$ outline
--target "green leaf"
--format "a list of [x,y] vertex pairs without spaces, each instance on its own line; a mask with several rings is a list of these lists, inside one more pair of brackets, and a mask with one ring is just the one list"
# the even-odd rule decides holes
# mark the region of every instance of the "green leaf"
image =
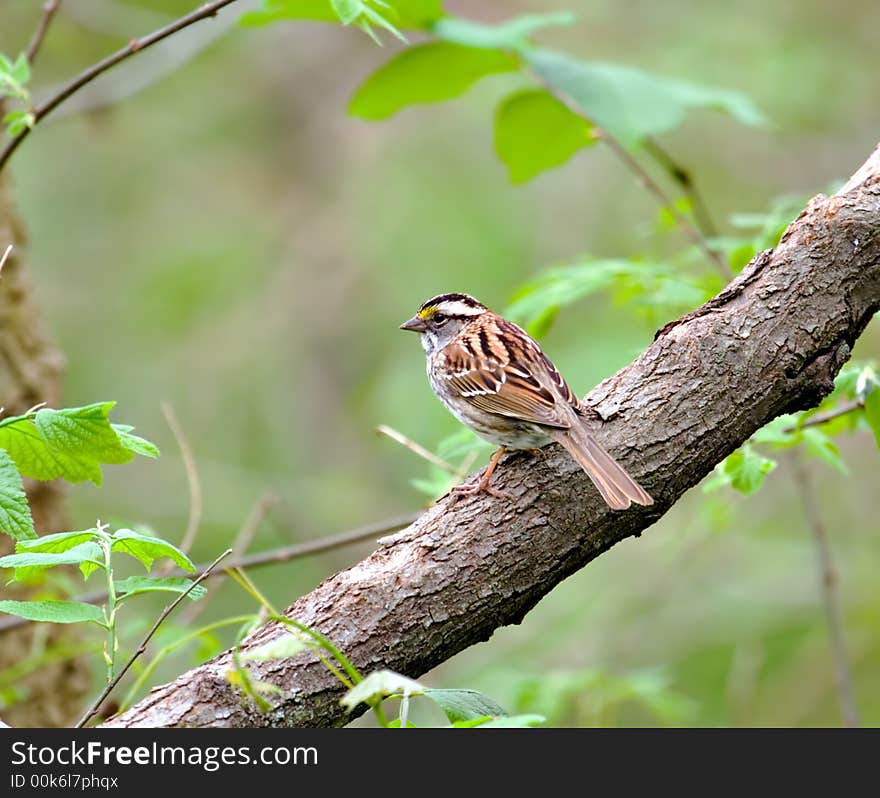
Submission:
[[57,533],[19,542],[16,547],[16,552],[64,552],[91,540],[95,533],[95,529]]
[[516,292],[504,315],[528,329],[540,333],[558,310],[598,291],[611,290],[617,299],[649,314],[655,313],[664,317],[698,306],[721,289],[721,279],[714,275],[693,277],[665,264],[619,259],[586,259],[581,262],[549,269]]
[[462,46],[446,42],[434,42],[416,46],[403,51],[377,70],[357,89],[349,105],[349,114],[366,119],[375,120],[387,118],[408,105],[440,101],[461,95],[476,82],[487,75],[517,70],[517,65],[512,58],[500,52]]
[[108,415],[115,402],[104,402],[83,407],[59,410],[43,409],[33,415],[7,418],[0,422],[0,447],[6,450],[23,475],[41,480],[61,478],[74,482],[89,480],[100,486],[102,480],[101,465],[125,463],[133,459],[134,453],[150,447],[149,443],[128,434],[131,428],[123,429],[124,442],[120,440],[119,432],[109,423]]
[[256,648],[249,650],[241,655],[242,661],[260,661],[284,659],[292,657],[314,646],[314,641],[306,635],[297,631],[288,629],[286,633]]
[[[180,594],[186,592],[192,584],[191,580],[185,578],[168,577],[162,578],[135,576],[114,581],[116,593],[121,595],[120,600],[126,599],[134,595],[152,592],[171,592]],[[201,599],[208,593],[204,585],[198,584],[187,594],[187,598],[195,601]]]
[[494,700],[475,690],[465,689],[440,689],[426,688],[423,694],[440,706],[451,723],[463,721],[471,721],[481,718],[491,718],[507,716],[507,712]]
[[103,563],[101,547],[92,542],[86,542],[75,546],[65,551],[53,552],[23,552],[0,557],[0,567],[17,569],[15,579],[19,578],[18,569],[26,568],[43,569],[59,565],[76,564],[87,562],[92,563],[100,567]]
[[546,90],[524,90],[506,98],[498,108],[495,117],[495,148],[501,160],[508,168],[510,179],[515,183],[525,182],[545,170],[559,166],[567,161],[575,152],[598,141],[589,123],[569,109]]
[[103,612],[99,607],[81,602],[69,601],[24,601],[2,600],[0,604],[0,612],[4,612],[33,621],[60,623],[92,622],[105,627],[105,620]]
[[522,15],[497,25],[489,25],[454,17],[445,17],[437,21],[432,28],[433,33],[440,39],[458,44],[486,49],[522,51],[530,46],[529,37],[539,30],[547,27],[570,26],[576,21],[576,16],[568,11],[551,13]]
[[35,117],[32,112],[22,109],[15,109],[6,113],[3,117],[2,122],[6,129],[8,135],[12,137],[16,137],[26,129],[32,128],[35,123]]
[[161,455],[157,446],[151,442],[138,436],[131,434],[132,427],[126,425],[110,424],[116,433],[120,444],[125,448],[135,453],[152,458],[157,458]]
[[171,559],[181,568],[190,572],[195,572],[195,567],[191,561],[185,554],[172,544],[162,539],[141,534],[129,529],[121,529],[112,534],[112,550],[124,552],[137,559],[144,565],[145,569],[149,571],[154,560],[164,557]]
[[28,501],[23,489],[23,485],[21,475],[7,452],[0,448],[0,530],[17,540],[36,538]]
[[865,417],[875,436],[879,448],[880,446],[880,388],[875,388],[864,398],[864,403]]
[[723,486],[728,485],[736,490],[745,494],[752,494],[760,488],[767,474],[776,468],[776,462],[759,454],[748,444],[744,444],[741,448],[731,454],[717,466],[713,478],[704,485],[704,491],[709,492]]
[[30,65],[25,52],[21,52],[11,67],[10,73],[13,79],[21,85],[26,85],[30,80],[31,76]]
[[[263,0],[262,6],[257,10],[244,14],[239,23],[246,26],[261,26],[287,20],[307,20],[331,23],[338,23],[342,18],[342,14],[337,13],[335,2],[332,6],[330,0]],[[433,21],[439,19],[443,13],[440,0],[391,0],[387,8],[383,8],[383,12],[399,27],[408,30],[423,30],[428,28]],[[355,21],[365,6],[370,11],[368,3],[360,2],[356,3],[352,2],[351,6],[359,6],[358,14],[349,21]],[[374,2],[373,5],[383,7],[383,3]]]
[[362,14],[364,5],[360,0],[330,0],[331,5],[335,13],[344,25],[348,25],[356,19]]
[[524,728],[537,727],[542,725],[547,721],[544,716],[536,714],[523,714],[511,716],[494,718],[489,719],[485,722],[476,724],[475,728]]
[[840,455],[840,451],[828,435],[818,428],[804,428],[801,433],[805,447],[809,453],[825,462],[839,472],[845,475],[849,475],[849,470]]
[[633,148],[646,138],[671,131],[681,124],[688,109],[701,108],[725,111],[743,124],[758,125],[764,118],[745,96],[731,91],[712,89],[677,80],[662,78],[632,67],[600,62],[587,62],[545,49],[526,50],[525,56],[542,80],[571,99],[588,119],[611,134],[627,147]]
[[422,694],[425,688],[417,682],[393,671],[387,670],[381,670],[372,673],[349,690],[339,702],[351,712],[359,703],[371,704],[376,700],[392,695],[413,696]]

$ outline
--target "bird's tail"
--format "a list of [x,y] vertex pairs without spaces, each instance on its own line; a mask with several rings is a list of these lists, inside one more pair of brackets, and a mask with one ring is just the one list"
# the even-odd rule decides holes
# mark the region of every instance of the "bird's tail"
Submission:
[[609,507],[616,510],[628,508],[632,502],[646,506],[654,503],[652,498],[627,472],[612,456],[602,448],[579,419],[575,419],[571,428],[554,430],[552,437],[566,449],[581,466],[599,491]]

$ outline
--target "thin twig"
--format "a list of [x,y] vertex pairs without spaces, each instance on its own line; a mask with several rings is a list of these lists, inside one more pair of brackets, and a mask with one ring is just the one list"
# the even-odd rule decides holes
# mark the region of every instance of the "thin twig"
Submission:
[[180,450],[186,474],[190,497],[189,506],[189,516],[185,532],[178,547],[185,553],[189,552],[196,539],[201,519],[202,509],[202,495],[200,481],[194,457],[185,434],[170,403],[165,400],[160,406],[164,416]]
[[227,549],[210,564],[190,585],[187,590],[179,594],[173,602],[167,606],[158,618],[127,662],[107,685],[88,710],[74,728],[82,728],[97,712],[100,707],[135,661],[146,649],[148,643],[161,624],[198,584],[209,576],[212,570],[225,558],[232,553],[232,549]]
[[852,678],[846,651],[846,643],[838,587],[838,578],[833,562],[826,528],[817,502],[809,474],[799,454],[792,451],[793,473],[804,511],[816,548],[819,570],[821,596],[830,636],[841,708],[845,725],[849,727],[859,727],[859,719],[853,691]]
[[8,258],[14,249],[14,246],[11,242],[7,247],[2,256],[0,256],[0,273],[2,273],[3,266],[4,266]]
[[[272,509],[279,501],[278,495],[266,490],[253,505],[230,547],[234,555],[239,557],[245,554],[249,548],[257,531]],[[185,627],[191,627],[195,621],[209,606],[208,600],[199,602],[195,602],[181,612],[179,616],[180,624]]]
[[860,409],[864,408],[864,401],[860,399],[855,399],[841,404],[837,407],[824,413],[817,413],[811,416],[801,423],[792,425],[783,430],[787,433],[796,432],[797,430],[809,427],[821,425]]
[[679,212],[675,207],[672,200],[662,188],[620,142],[617,138],[608,131],[597,126],[585,116],[581,107],[570,95],[553,85],[535,70],[530,70],[530,74],[551,94],[575,114],[593,125],[593,134],[605,142],[637,179],[643,187],[656,197],[660,204],[668,210],[684,233],[704,254],[725,280],[730,280],[733,276],[733,272],[721,253],[713,249],[701,231],[687,216]]
[[616,138],[605,130],[596,128],[594,131],[597,136],[606,142],[624,164],[631,170],[643,187],[655,196],[662,206],[668,210],[686,236],[704,253],[714,267],[725,280],[729,280],[734,276],[730,266],[721,253],[711,247],[707,239],[688,217],[680,212],[674,205],[673,201],[644,168]]
[[672,180],[679,184],[684,194],[689,198],[696,222],[703,235],[708,238],[715,238],[718,233],[707,206],[690,172],[677,161],[652,138],[648,136],[643,143],[646,153],[654,159],[660,166],[666,170]]
[[[288,562],[300,558],[333,550],[402,529],[415,521],[421,513],[416,513],[353,529],[347,532],[310,541],[284,546],[253,554],[239,557],[230,562],[229,568],[250,568]],[[0,619],[0,634],[34,622],[29,620],[11,615]],[[101,604],[107,597],[107,591],[96,591],[73,599],[82,603]],[[201,575],[210,566],[196,565],[196,574]],[[171,576],[183,576],[192,575],[180,570],[171,572]],[[218,578],[226,575],[225,571],[210,574],[211,578]]]
[[108,56],[85,70],[64,85],[54,94],[33,109],[34,120],[33,125],[22,130],[18,135],[11,139],[0,155],[0,169],[1,171],[11,156],[38,123],[71,96],[99,76],[119,63],[189,26],[204,19],[212,17],[223,8],[237,0],[217,0],[204,5],[172,23],[140,39],[134,39],[125,47]]
[[457,473],[457,469],[452,465],[419,444],[398,431],[386,425],[379,425],[376,429],[377,432],[390,438],[411,451],[418,456],[436,466],[453,474]]
[[47,0],[43,7],[43,11],[40,20],[31,40],[25,52],[28,62],[32,65],[41,46],[49,26],[60,5],[61,0]]

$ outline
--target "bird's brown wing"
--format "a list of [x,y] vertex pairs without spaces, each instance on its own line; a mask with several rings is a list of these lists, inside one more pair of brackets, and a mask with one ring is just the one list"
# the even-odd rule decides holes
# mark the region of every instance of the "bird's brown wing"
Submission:
[[579,407],[578,401],[563,378],[535,341],[517,326],[496,316],[491,324],[475,324],[445,348],[448,386],[480,410],[555,428],[568,429],[572,424],[572,410]]

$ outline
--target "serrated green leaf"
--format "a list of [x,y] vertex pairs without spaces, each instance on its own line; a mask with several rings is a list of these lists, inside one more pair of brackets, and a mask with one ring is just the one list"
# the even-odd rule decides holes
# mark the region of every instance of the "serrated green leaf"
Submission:
[[108,415],[116,402],[105,402],[79,408],[56,410],[45,408],[37,412],[34,423],[51,451],[65,460],[65,471],[61,474],[65,479],[75,482],[89,479],[99,485],[102,480],[100,464],[122,464],[133,460],[134,453],[120,444],[118,435],[109,424]]
[[416,681],[390,670],[380,670],[370,674],[346,693],[340,703],[349,711],[353,710],[359,703],[371,703],[378,699],[393,695],[403,695],[410,696],[421,695],[424,691],[424,687]]
[[0,448],[5,449],[23,475],[41,480],[63,478],[72,482],[90,480],[97,484],[102,482],[101,465],[124,463],[133,459],[135,452],[145,448],[138,440],[125,439],[125,446],[108,419],[108,413],[115,403],[105,402],[82,407],[59,410],[43,409],[32,416],[12,417],[0,421]]
[[16,547],[16,552],[45,552],[49,553],[66,551],[89,541],[93,539],[96,529],[58,533],[42,536],[29,540],[19,542]]
[[517,66],[512,58],[501,52],[463,46],[446,42],[433,42],[412,47],[400,53],[371,75],[356,91],[349,105],[349,113],[365,119],[376,120],[387,118],[408,105],[436,102],[461,95],[476,82],[485,76],[516,70]]
[[0,612],[4,612],[33,621],[43,622],[62,623],[92,622],[105,627],[104,614],[99,607],[81,602],[67,601],[24,601],[2,600],[0,604]]
[[306,635],[293,630],[288,629],[286,633],[254,649],[249,650],[241,655],[242,661],[262,661],[284,659],[292,657],[314,646],[314,641]]
[[161,455],[157,446],[151,442],[136,435],[131,434],[132,427],[125,425],[110,424],[116,433],[120,444],[125,448],[130,450],[135,453],[152,458],[157,458]]
[[703,491],[709,492],[723,486],[728,485],[736,490],[745,494],[751,494],[758,490],[769,472],[776,468],[776,462],[759,454],[748,444],[744,444],[741,448],[731,454],[716,467],[713,478],[704,484]]
[[763,122],[763,117],[745,96],[735,92],[708,88],[678,80],[663,78],[635,68],[616,64],[584,61],[546,49],[533,48],[525,51],[525,56],[540,77],[556,90],[562,92],[577,104],[587,118],[631,149],[648,137],[670,132],[681,124],[687,111],[698,108],[725,111],[743,124],[754,125]]
[[[152,592],[163,592],[184,593],[192,584],[191,580],[180,577],[151,577],[136,576],[115,581],[115,591],[121,596],[120,600],[126,599],[134,595]],[[187,594],[187,598],[195,601],[201,599],[208,593],[204,585],[198,584]]]
[[575,14],[568,12],[521,15],[497,25],[489,25],[462,18],[446,17],[438,20],[432,28],[434,35],[446,41],[479,48],[519,51],[526,49],[529,45],[530,36],[539,30],[549,27],[570,26],[576,21]]
[[880,388],[876,388],[868,393],[864,400],[864,405],[865,417],[874,434],[878,447],[880,447]]
[[103,564],[101,548],[95,543],[87,541],[64,551],[54,552],[25,552],[7,555],[0,558],[0,567],[17,569],[26,568],[35,568],[42,569],[59,565],[72,564],[79,564],[85,562],[91,562],[98,566]]
[[541,89],[521,91],[506,98],[497,109],[495,116],[494,142],[498,156],[507,167],[512,182],[521,183],[531,179],[543,171],[562,165],[576,152],[598,141],[587,122],[546,91]]
[[461,721],[471,721],[481,718],[492,719],[509,715],[498,703],[478,691],[469,689],[440,689],[426,688],[422,694],[436,703],[444,712],[450,722],[454,724]]
[[170,559],[183,569],[191,572],[195,571],[195,567],[191,561],[185,554],[172,544],[162,539],[141,534],[129,529],[121,529],[112,534],[112,550],[124,552],[137,559],[144,565],[145,569],[149,571],[153,562],[157,559],[165,557]]
[[0,530],[17,540],[24,540],[31,539],[36,537],[28,501],[23,486],[21,475],[7,452],[0,448]]

